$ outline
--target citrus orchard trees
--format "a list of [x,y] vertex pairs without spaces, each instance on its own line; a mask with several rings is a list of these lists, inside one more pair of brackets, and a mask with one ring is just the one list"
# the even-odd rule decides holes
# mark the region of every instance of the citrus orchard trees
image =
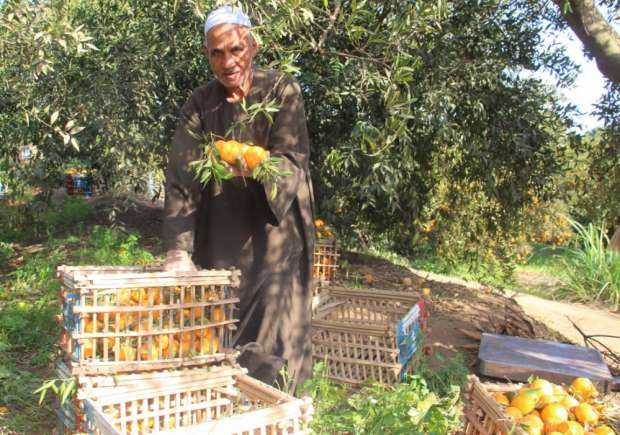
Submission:
[[[556,8],[529,1],[334,1],[262,0],[240,2],[251,14],[261,47],[258,64],[273,66],[294,74],[303,87],[311,139],[313,175],[320,212],[352,237],[377,241],[380,234],[399,250],[414,251],[422,242],[446,258],[509,258],[528,224],[524,211],[533,199],[555,195],[553,179],[566,165],[566,110],[545,85],[518,72],[545,66],[557,71],[559,80],[570,80],[572,67],[560,50],[541,44],[541,33],[549,17],[557,16]],[[58,179],[58,167],[68,157],[85,157],[98,167],[108,185],[135,180],[154,167],[163,168],[178,111],[192,89],[211,77],[200,49],[204,13],[220,2],[203,0],[111,0],[48,2],[8,1],[2,3],[0,33],[0,169],[12,183],[34,177],[49,187]],[[35,143],[40,151],[37,163],[19,170],[14,160],[18,145]]]

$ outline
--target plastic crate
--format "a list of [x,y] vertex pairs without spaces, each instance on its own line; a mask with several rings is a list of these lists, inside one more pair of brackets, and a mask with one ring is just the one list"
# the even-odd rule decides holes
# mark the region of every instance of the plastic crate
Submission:
[[340,255],[340,251],[337,243],[335,239],[318,239],[315,243],[314,247],[313,264],[313,277],[317,287],[331,283],[335,280],[338,270],[338,263]]
[[371,379],[383,384],[391,385],[399,381],[405,372],[411,372],[413,367],[413,358],[420,345],[423,333],[427,327],[428,315],[424,298],[416,294],[411,293],[329,287],[326,292],[315,298],[312,325],[312,348],[314,363],[325,361],[328,376],[335,381],[356,385]]
[[74,170],[70,170],[65,173],[65,180],[66,190],[68,195],[74,195],[90,197],[95,194],[94,181],[92,174],[88,172],[78,172]]
[[61,347],[64,351],[64,359],[72,374],[118,373],[142,370],[155,370],[221,361],[230,353],[231,338],[237,321],[234,317],[235,304],[239,301],[234,292],[238,287],[240,274],[238,270],[211,270],[192,272],[167,272],[151,267],[76,267],[60,266],[57,273],[61,281],[62,323]]
[[305,434],[311,417],[312,407],[308,400],[297,399],[246,375],[244,369],[223,366],[145,374],[142,378],[136,377],[132,383],[128,381],[129,377],[125,376],[123,386],[115,385],[113,380],[94,388],[85,387],[81,393],[88,422],[88,433],[105,435],[158,433],[163,434]]

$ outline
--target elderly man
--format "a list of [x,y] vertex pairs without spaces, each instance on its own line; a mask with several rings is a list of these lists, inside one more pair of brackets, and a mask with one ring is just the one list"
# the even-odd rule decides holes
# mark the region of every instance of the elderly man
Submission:
[[[237,267],[242,271],[239,314],[240,322],[234,343],[252,351],[239,357],[257,377],[270,381],[277,369],[277,362],[285,359],[297,385],[310,375],[311,361],[309,344],[311,263],[313,248],[313,203],[311,183],[308,167],[309,145],[303,102],[299,86],[293,78],[272,70],[257,69],[252,64],[258,47],[250,32],[250,20],[241,10],[226,5],[212,12],[206,19],[204,49],[215,79],[196,89],[181,110],[180,121],[174,136],[167,169],[164,232],[167,254],[165,266],[168,270],[193,270],[193,263],[208,269]],[[269,194],[271,186],[265,186],[253,179],[247,171],[231,168],[235,176],[218,186],[212,181],[206,186],[200,185],[188,167],[189,163],[202,157],[198,137],[210,133],[218,137],[251,143],[266,148],[271,154],[282,158],[281,169],[291,174],[277,178],[277,195],[273,199]],[[247,106],[274,98],[279,107],[271,124],[265,116],[259,116],[243,128],[229,129],[244,120],[243,99]]]

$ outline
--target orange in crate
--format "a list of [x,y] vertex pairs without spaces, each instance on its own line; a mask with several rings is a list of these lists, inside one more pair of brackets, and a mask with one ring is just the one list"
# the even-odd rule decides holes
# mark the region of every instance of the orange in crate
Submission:
[[61,293],[63,308],[62,324],[64,329],[62,346],[65,354],[65,361],[73,374],[91,374],[163,369],[221,361],[231,352],[230,345],[235,322],[233,309],[238,301],[234,292],[239,284],[239,270],[212,270],[187,273],[167,272],[151,267],[73,267],[61,266],[57,271],[62,284]]
[[315,242],[313,260],[313,277],[317,282],[318,285],[324,285],[334,281],[336,277],[338,269],[338,262],[340,255],[340,251],[335,239],[322,239]]

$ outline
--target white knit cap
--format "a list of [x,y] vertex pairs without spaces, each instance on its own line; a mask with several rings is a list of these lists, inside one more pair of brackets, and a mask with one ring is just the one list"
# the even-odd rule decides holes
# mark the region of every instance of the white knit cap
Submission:
[[205,26],[204,30],[206,35],[210,29],[220,24],[235,24],[250,28],[252,27],[249,17],[239,8],[228,5],[227,6],[223,6],[216,9],[209,14],[205,22]]

